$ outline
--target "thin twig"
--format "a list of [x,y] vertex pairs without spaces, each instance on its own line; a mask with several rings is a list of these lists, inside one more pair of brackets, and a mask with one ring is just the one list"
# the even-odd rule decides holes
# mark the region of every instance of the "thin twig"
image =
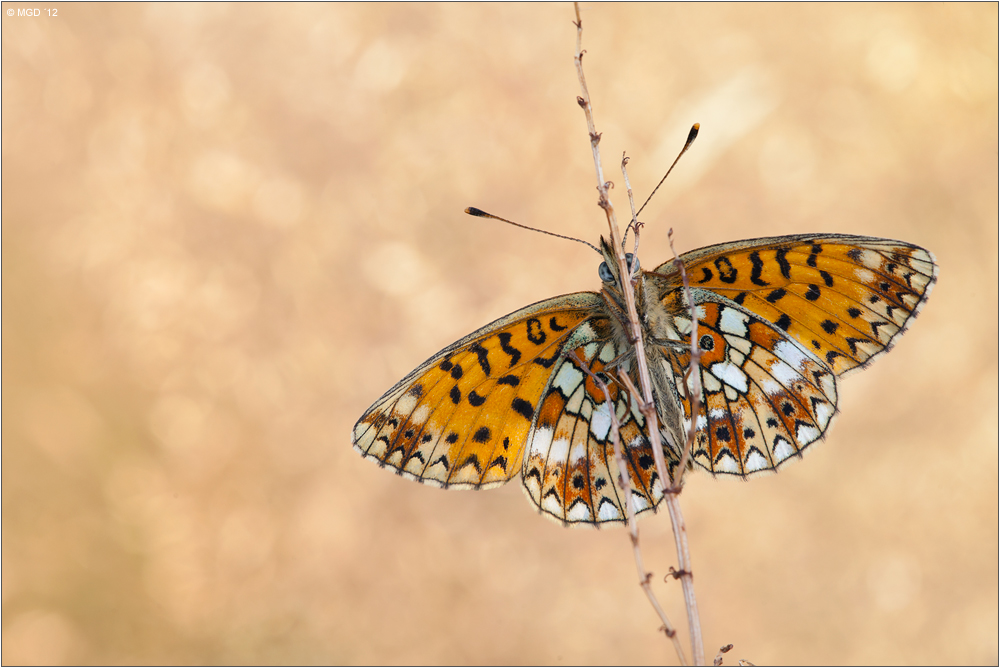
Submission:
[[[684,469],[677,469],[677,482],[672,479],[667,469],[660,437],[659,421],[654,402],[641,327],[636,307],[632,272],[625,258],[613,206],[607,196],[611,183],[605,182],[599,149],[600,138],[593,119],[593,112],[582,64],[582,24],[579,3],[574,3],[577,32],[575,62],[582,93],[578,101],[585,114],[595,166],[599,196],[599,205],[605,211],[611,236],[611,244],[617,259],[622,292],[629,318],[629,337],[635,349],[637,372],[642,395],[632,394],[644,416],[657,472],[664,488],[664,497],[671,519],[678,558],[681,568],[681,578],[689,624],[694,665],[704,665],[705,659],[698,611],[693,589],[693,580],[685,524],[677,500],[677,492]],[[684,662],[683,654],[679,653],[680,660]],[[629,507],[626,514],[633,513]]]
[[611,425],[610,433],[613,445],[615,460],[620,476],[619,484],[624,491],[624,503],[626,508],[627,526],[633,548],[633,554],[642,589],[662,622],[662,629],[667,637],[671,640],[682,665],[688,665],[677,631],[670,621],[652,590],[651,583],[652,574],[645,569],[639,545],[639,534],[632,502],[632,491],[619,436],[620,427],[608,387],[573,351],[567,355],[582,371],[588,375],[604,394],[609,410]]
[[626,229],[626,237],[629,229],[632,229],[635,240],[633,250],[634,255],[638,255],[639,237],[639,230],[642,225],[638,220],[633,197],[633,191],[628,177],[627,166],[629,159],[624,151],[621,165],[623,176],[626,186],[626,191],[630,206],[631,214],[631,219],[629,224]]
[[685,444],[682,452],[679,470],[684,471],[689,459],[697,431],[697,417],[700,413],[701,405],[701,386],[700,363],[701,352],[698,339],[698,319],[688,278],[684,264],[677,254],[673,242],[673,231],[671,227],[668,231],[668,241],[677,267],[681,276],[683,287],[691,317],[690,346],[690,361],[683,378],[683,382],[691,404],[691,420]]
[[652,390],[639,319],[635,302],[634,287],[631,280],[624,280],[631,277],[632,273],[621,247],[621,238],[613,206],[608,198],[609,182],[605,182],[599,149],[600,134],[597,133],[582,64],[582,24],[578,3],[574,3],[576,13],[577,43],[575,62],[583,95],[577,99],[586,117],[598,182],[599,206],[606,212],[613,247],[618,262],[624,300],[629,318],[630,338],[635,348],[637,368],[642,394],[637,399],[646,421],[657,471],[666,488],[670,485],[670,480],[662,450],[658,420],[653,401]]

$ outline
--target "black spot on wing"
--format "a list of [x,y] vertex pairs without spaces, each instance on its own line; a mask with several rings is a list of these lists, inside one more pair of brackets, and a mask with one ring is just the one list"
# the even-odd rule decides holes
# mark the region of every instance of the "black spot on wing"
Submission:
[[474,352],[477,356],[479,364],[484,374],[488,377],[491,373],[491,369],[488,357],[488,351],[484,348],[483,348],[479,342],[476,342],[469,347],[470,351]]
[[526,419],[530,420],[533,416],[534,410],[533,406],[527,401],[519,397],[515,397],[512,402],[511,406],[516,412]]
[[470,454],[464,461],[460,467],[463,468],[470,465],[474,467],[478,474],[482,475],[482,469],[477,454]]
[[518,363],[522,355],[521,351],[510,345],[512,334],[508,332],[501,332],[498,337],[500,343],[501,349],[511,357],[510,366],[511,368]]
[[738,271],[733,266],[730,260],[725,256],[717,257],[714,263],[716,268],[719,273],[719,277],[722,282],[729,284],[734,283],[737,279]]
[[534,363],[544,367],[545,368],[551,368],[554,363],[561,353],[560,348],[559,350],[558,345],[555,350],[551,356],[547,358],[545,357],[539,356],[532,360]]
[[540,320],[533,318],[529,318],[526,322],[526,336],[530,342],[536,345],[541,345],[546,341],[547,337]]
[[807,266],[815,268],[817,265],[817,259],[818,255],[822,250],[822,246],[818,244],[813,244],[811,248],[809,257],[807,259]]
[[752,264],[751,277],[751,282],[759,286],[766,286],[771,284],[761,278],[762,271],[764,266],[758,251],[753,251],[749,256]]
[[471,390],[467,397],[468,400],[471,405],[477,407],[483,405],[487,399],[479,395],[473,390]]
[[791,267],[786,258],[786,256],[789,251],[788,249],[779,249],[776,253],[776,260],[778,263],[782,276],[786,279],[790,279],[790,271]]
[[473,437],[473,440],[478,443],[487,443],[491,437],[491,433],[489,428],[485,426],[481,426],[476,432]]

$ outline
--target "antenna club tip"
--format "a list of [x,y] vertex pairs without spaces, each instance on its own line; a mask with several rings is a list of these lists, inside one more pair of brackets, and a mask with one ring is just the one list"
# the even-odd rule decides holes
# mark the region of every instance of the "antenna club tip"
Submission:
[[695,140],[698,135],[700,128],[700,123],[696,123],[690,128],[689,134],[685,143],[685,148],[691,144]]
[[475,207],[467,207],[464,211],[465,213],[473,216],[482,217],[487,217],[488,215],[483,211]]

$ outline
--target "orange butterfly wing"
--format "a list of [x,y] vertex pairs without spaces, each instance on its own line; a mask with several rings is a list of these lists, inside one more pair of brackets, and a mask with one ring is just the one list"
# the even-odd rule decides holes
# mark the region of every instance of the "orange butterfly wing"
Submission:
[[604,305],[596,293],[577,293],[533,304],[484,327],[432,356],[371,406],[355,425],[353,432],[354,446],[361,454],[412,479],[445,487],[484,488],[500,485],[517,474],[536,410],[566,343],[576,329]]
[[[890,240],[844,235],[811,235],[758,239],[708,247],[682,255],[697,306],[700,346],[703,350],[699,371],[703,388],[693,460],[714,473],[749,474],[775,469],[825,434],[837,407],[836,377],[863,366],[887,350],[922,307],[938,274],[933,255],[918,246]],[[680,278],[672,262],[666,263],[653,272],[661,280],[661,301],[690,332],[690,322]],[[692,406],[683,379],[690,355],[675,348],[659,349],[672,367],[677,397],[684,410],[686,425],[691,423]]]
[[[823,234],[764,238],[710,246],[682,255],[692,288],[706,288],[733,301],[776,326],[821,358],[837,376],[866,364],[889,348],[893,339],[903,332],[926,300],[938,273],[933,254],[925,249],[903,242],[864,236]],[[658,267],[655,273],[668,276],[671,288],[680,287],[680,277],[671,261]]]

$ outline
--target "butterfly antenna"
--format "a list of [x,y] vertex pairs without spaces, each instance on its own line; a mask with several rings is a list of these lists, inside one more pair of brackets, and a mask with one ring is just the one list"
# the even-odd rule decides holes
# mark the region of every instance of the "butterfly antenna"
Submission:
[[700,123],[695,123],[689,132],[686,142],[678,155],[664,176],[647,198],[636,214],[636,217],[642,211],[676,165],[682,155],[686,152],[697,137],[700,127]]
[[595,246],[583,240],[568,236],[566,236],[520,224],[486,212],[474,207],[467,207],[464,212],[470,215],[485,218],[495,219],[518,227],[556,237],[581,243],[587,245],[600,255],[601,251]]

